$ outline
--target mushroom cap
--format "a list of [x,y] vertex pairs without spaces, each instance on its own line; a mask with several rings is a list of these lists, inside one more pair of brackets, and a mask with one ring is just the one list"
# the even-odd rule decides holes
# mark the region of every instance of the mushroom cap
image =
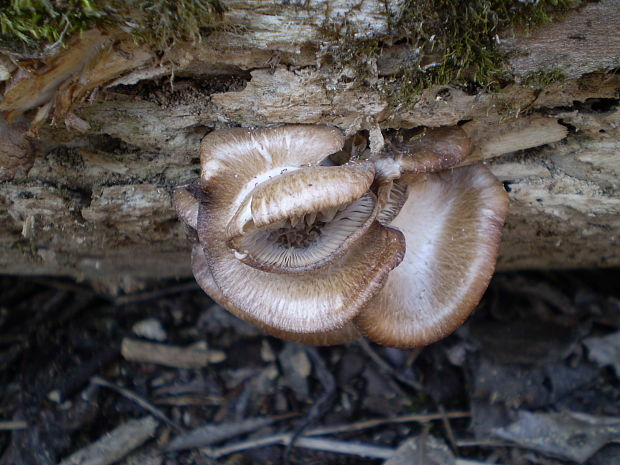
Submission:
[[316,213],[308,214],[305,218],[297,219],[298,223],[294,228],[290,222],[274,229],[255,230],[227,241],[227,245],[237,251],[236,257],[242,262],[260,270],[277,273],[302,273],[327,267],[346,253],[353,244],[363,237],[374,222],[380,207],[373,192],[367,192],[363,196],[346,206],[326,214],[334,219],[314,222],[318,218]]
[[249,202],[250,218],[255,227],[259,228],[294,217],[299,217],[322,210],[343,206],[357,199],[367,192],[374,179],[374,165],[370,163],[355,163],[341,166],[314,166],[290,172],[286,172],[261,183],[254,188],[246,198],[228,227],[231,237],[241,233],[247,223],[240,224],[242,220],[247,220],[247,206]]
[[[337,129],[324,126],[285,126],[255,131],[240,129],[213,132],[204,138],[201,148],[202,173],[198,184],[185,186],[174,194],[174,204],[180,216],[195,233],[191,267],[199,284],[214,300],[239,317],[280,338],[310,344],[325,345],[343,343],[363,335],[379,343],[399,347],[412,347],[430,344],[454,331],[469,315],[481,297],[493,273],[508,201],[504,188],[484,166],[470,166],[436,174],[424,174],[456,165],[471,152],[471,144],[461,128],[440,128],[428,130],[422,138],[390,146],[389,158],[334,167],[315,166],[343,146],[343,136]],[[338,217],[330,210],[345,208],[340,217],[352,222],[346,235],[339,237],[337,246],[323,255],[314,255],[308,244],[320,243]],[[282,248],[308,248],[308,262],[270,263],[273,250],[261,248],[275,238],[284,240]],[[313,230],[317,216],[326,212],[330,212],[320,222],[320,231]],[[310,233],[298,243],[295,235],[298,231]],[[252,243],[261,247],[247,252]]]
[[408,183],[409,195],[400,212],[390,225],[402,231],[405,236],[407,246],[405,256],[400,265],[391,272],[384,287],[355,318],[354,323],[362,333],[378,343],[398,347],[413,347],[427,345],[448,335],[463,323],[480,300],[494,271],[504,219],[507,213],[508,197],[500,182],[484,166],[468,166],[437,174],[431,174],[422,182],[419,177],[405,176],[398,181]]
[[320,126],[289,125],[275,128],[253,130],[238,128],[211,132],[202,139],[200,156],[202,169],[201,182],[203,186],[215,185],[226,186],[227,190],[237,194],[240,190],[252,190],[257,183],[268,179],[269,175],[279,174],[284,169],[293,170],[305,165],[318,164],[329,155],[341,149],[344,143],[344,137],[336,127]]
[[316,270],[301,274],[266,273],[241,262],[226,243],[226,228],[252,190],[271,176],[280,174],[283,169],[296,170],[309,163],[318,163],[331,153],[341,149],[343,142],[342,134],[337,129],[323,126],[284,126],[252,132],[240,129],[210,133],[203,141],[201,151],[202,174],[201,183],[204,198],[200,203],[197,222],[197,231],[213,281],[227,298],[227,307],[236,309],[250,319],[275,330],[303,334],[336,330],[345,326],[383,285],[389,271],[401,261],[404,251],[404,241],[401,232],[382,227],[377,222],[371,226],[361,240],[351,245],[343,255],[329,263],[328,272]]
[[[344,254],[347,249],[366,232],[373,222],[379,208],[374,194],[368,191],[374,181],[374,164],[366,162],[331,167],[315,166],[284,173],[259,184],[248,194],[226,228],[227,245],[237,250],[243,262],[263,271],[295,273],[304,272],[324,266]],[[291,227],[291,220],[311,229],[315,227],[317,218],[321,224],[321,235],[302,248],[279,246],[273,238],[279,228],[288,227],[280,231],[296,232]]]
[[246,313],[236,308],[224,294],[214,281],[208,266],[204,252],[201,245],[195,244],[192,249],[192,270],[196,280],[200,287],[217,303],[232,313],[236,316],[257,326],[272,336],[298,343],[314,345],[333,345],[346,343],[359,338],[361,335],[355,326],[351,323],[347,323],[342,327],[327,331],[322,331],[313,333],[289,332],[271,327],[264,324],[260,321],[252,318]]
[[400,232],[375,223],[368,230],[362,240],[357,241],[343,256],[331,262],[325,273],[323,269],[313,270],[299,274],[266,273],[240,261],[228,247],[222,237],[223,222],[202,203],[198,218],[198,236],[214,280],[235,308],[245,312],[250,318],[270,327],[290,332],[309,333],[332,330],[343,326],[352,319],[382,286],[388,274],[400,261],[404,253],[404,238]]
[[193,194],[192,184],[180,186],[174,189],[173,198],[173,204],[177,214],[187,226],[196,231],[197,225],[199,202],[194,193]]
[[401,173],[422,173],[433,172],[455,166],[467,157],[472,151],[471,142],[466,132],[458,126],[426,129],[422,136],[405,142],[389,144],[383,154],[389,157],[377,160],[377,169],[379,178],[394,179]]

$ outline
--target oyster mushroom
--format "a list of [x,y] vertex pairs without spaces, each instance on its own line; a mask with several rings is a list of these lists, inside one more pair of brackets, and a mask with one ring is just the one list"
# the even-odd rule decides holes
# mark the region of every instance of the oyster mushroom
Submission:
[[468,166],[429,175],[422,178],[404,175],[397,183],[407,190],[407,198],[399,212],[390,224],[402,231],[406,239],[406,253],[400,265],[391,272],[385,286],[353,321],[363,334],[376,342],[391,346],[410,347],[427,345],[448,335],[460,326],[476,306],[487,287],[494,270],[502,228],[507,209],[507,197],[503,188],[489,170],[481,166]]
[[460,128],[440,128],[415,141],[398,143],[375,159],[328,167],[322,164],[325,158],[343,147],[343,136],[337,129],[324,126],[285,126],[273,129],[216,131],[206,136],[201,145],[201,178],[176,190],[174,200],[178,213],[188,226],[193,240],[192,269],[199,284],[211,297],[234,314],[281,338],[312,344],[336,344],[365,335],[378,342],[403,348],[431,343],[453,331],[473,309],[487,285],[493,270],[507,201],[502,187],[484,167],[466,167],[429,175],[422,173],[443,169],[460,162],[470,151],[469,140]]

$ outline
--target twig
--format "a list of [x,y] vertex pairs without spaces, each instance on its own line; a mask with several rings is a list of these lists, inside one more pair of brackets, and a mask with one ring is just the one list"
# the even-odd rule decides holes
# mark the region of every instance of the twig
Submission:
[[367,429],[386,424],[395,424],[415,422],[423,423],[436,420],[440,420],[443,418],[466,418],[470,416],[470,413],[465,411],[457,411],[452,412],[425,414],[415,414],[389,418],[367,420],[349,424],[327,426],[313,429],[306,432],[304,436],[311,436],[333,434],[348,432],[352,432]]
[[65,14],[62,15],[62,16],[66,23],[66,24],[63,30],[60,35],[59,39],[54,43],[45,47],[45,52],[48,53],[54,50],[57,46],[61,44],[68,29],[70,25],[70,21],[69,20]]
[[158,298],[189,291],[199,290],[199,287],[196,282],[192,281],[192,282],[185,283],[168,287],[167,288],[133,294],[124,295],[113,299],[113,303],[118,306],[127,305],[156,299]]
[[334,378],[318,351],[313,347],[306,346],[305,349],[312,362],[318,378],[323,388],[323,392],[310,408],[306,417],[294,431],[290,440],[287,445],[284,456],[284,464],[288,464],[290,459],[290,453],[297,440],[302,434],[304,430],[323,416],[331,405],[336,391],[336,383]]
[[96,441],[77,451],[62,461],[59,465],[109,465],[118,461],[128,453],[141,445],[153,436],[158,425],[153,417],[148,416],[141,419],[135,420],[131,420],[106,433]]
[[[352,432],[392,423],[425,422],[447,418],[465,418],[470,416],[470,412],[460,411],[452,412],[426,414],[418,414],[402,416],[390,418],[367,420],[354,423],[315,428],[304,432],[299,441],[309,439],[313,436],[317,436],[347,432]],[[206,452],[211,456],[215,458],[244,450],[278,444],[288,445],[295,436],[291,433],[280,433],[260,438],[252,439],[231,444],[215,449],[210,449]],[[294,443],[301,446],[301,442]]]
[[312,449],[357,456],[382,459],[386,459],[392,456],[395,450],[389,447],[381,446],[330,439],[301,437],[296,443],[297,446]]
[[448,418],[446,414],[445,408],[440,404],[437,405],[439,411],[441,415],[441,419],[448,441],[453,452],[457,451],[457,447],[455,436]]
[[252,418],[237,422],[213,424],[209,424],[203,425],[176,437],[164,447],[166,451],[175,451],[207,446],[238,436],[252,432],[281,420],[297,415],[295,414],[285,414],[280,416]]
[[469,459],[466,459],[456,458],[455,463],[455,465],[497,465],[497,464],[485,461],[481,461]]
[[120,387],[98,376],[93,376],[90,380],[92,384],[112,389],[124,397],[134,402],[149,412],[155,417],[166,423],[176,431],[181,433],[183,430],[179,425],[168,418],[163,412],[141,397],[137,394],[125,388]]
[[405,366],[409,367],[412,366],[422,352],[424,348],[423,347],[419,347],[411,350],[411,352],[407,358],[405,362]]
[[28,428],[28,424],[26,421],[20,420],[9,420],[5,421],[0,421],[0,431],[11,430],[19,430],[26,429]]
[[207,351],[158,343],[149,342],[125,337],[122,341],[121,348],[121,354],[126,360],[138,362],[157,364],[177,368],[201,368],[209,365],[209,354]]
[[468,447],[478,447],[482,446],[495,447],[512,447],[515,445],[504,441],[488,439],[477,440],[475,439],[461,439],[456,441],[456,443],[459,448]]
[[218,448],[203,448],[200,450],[210,457],[215,459],[238,452],[251,449],[278,444],[282,444],[292,435],[285,433],[280,433],[278,434],[272,435],[241,441],[223,446]]
[[37,284],[56,289],[75,293],[80,294],[87,294],[91,296],[96,294],[92,288],[84,286],[79,285],[79,284],[52,279],[44,278],[32,278],[32,282]]
[[[303,437],[296,439],[296,446],[312,449],[358,456],[384,459],[388,458],[394,453],[394,449],[381,446],[370,445],[337,440]],[[285,433],[240,442],[219,448],[204,451],[210,456],[216,458],[245,450],[277,444],[282,445],[288,445],[293,438],[293,434]]]
[[[380,459],[389,459],[397,450],[389,447],[338,440],[313,438],[305,436],[297,439],[296,446],[311,449],[343,454]],[[283,433],[239,442],[218,448],[212,449],[201,449],[204,453],[213,458],[218,458],[238,452],[251,449],[274,445],[285,445],[289,444],[292,438],[292,434]],[[456,458],[455,465],[494,465],[496,464],[466,459]]]
[[382,369],[388,373],[397,380],[406,385],[418,391],[422,391],[423,389],[422,385],[417,381],[408,377],[404,376],[398,372],[380,356],[375,352],[366,340],[360,338],[359,343],[363,349],[374,362]]
[[197,394],[190,394],[160,397],[153,399],[153,403],[160,405],[169,406],[184,407],[197,405],[202,406],[206,405],[217,406],[221,405],[225,402],[223,397],[195,393]]

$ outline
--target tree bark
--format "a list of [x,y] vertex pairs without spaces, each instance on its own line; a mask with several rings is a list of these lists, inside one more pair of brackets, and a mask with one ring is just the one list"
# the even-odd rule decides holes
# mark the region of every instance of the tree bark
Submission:
[[[199,140],[211,130],[233,126],[258,127],[288,123],[337,125],[348,137],[366,130],[372,150],[382,147],[382,130],[462,124],[475,144],[475,152],[465,163],[486,163],[508,189],[511,203],[500,254],[499,270],[620,266],[620,150],[619,75],[612,69],[620,66],[619,1],[603,0],[568,13],[562,20],[539,28],[529,35],[507,35],[501,38],[505,51],[511,54],[510,68],[517,81],[498,92],[479,91],[473,94],[455,84],[427,89],[413,105],[393,105],[383,89],[391,66],[404,56],[401,45],[386,46],[370,65],[375,71],[362,86],[348,68],[325,62],[324,31],[331,26],[354,25],[362,36],[382,35],[388,31],[391,17],[404,5],[403,1],[362,1],[355,7],[345,0],[315,0],[305,7],[254,0],[223,1],[228,9],[223,20],[229,24],[194,45],[181,44],[169,52],[166,61],[158,62],[136,44],[118,41],[105,50],[118,76],[102,88],[100,68],[89,69],[100,81],[79,91],[89,98],[71,109],[63,120],[41,126],[33,143],[35,157],[33,167],[12,173],[0,187],[0,268],[3,273],[61,275],[98,282],[112,289],[134,289],[146,279],[190,276],[189,243],[171,205],[172,188],[199,175]],[[518,81],[534,72],[563,71],[562,81],[535,88]]]

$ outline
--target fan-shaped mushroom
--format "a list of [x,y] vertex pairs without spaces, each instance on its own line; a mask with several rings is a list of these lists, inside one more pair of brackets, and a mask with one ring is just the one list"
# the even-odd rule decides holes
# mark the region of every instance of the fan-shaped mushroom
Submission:
[[401,347],[425,345],[444,336],[459,326],[480,299],[493,271],[507,200],[503,188],[483,166],[467,167],[430,175],[422,174],[455,165],[470,152],[469,141],[460,128],[442,128],[430,131],[421,139],[396,145],[376,159],[349,163],[339,166],[324,166],[320,162],[343,146],[343,137],[337,129],[324,126],[285,126],[254,131],[239,129],[213,132],[204,138],[201,149],[202,172],[199,182],[177,189],[174,200],[178,212],[192,232],[195,243],[192,254],[192,268],[197,281],[208,294],[228,310],[279,337],[314,344],[342,343],[363,334],[378,342]]

